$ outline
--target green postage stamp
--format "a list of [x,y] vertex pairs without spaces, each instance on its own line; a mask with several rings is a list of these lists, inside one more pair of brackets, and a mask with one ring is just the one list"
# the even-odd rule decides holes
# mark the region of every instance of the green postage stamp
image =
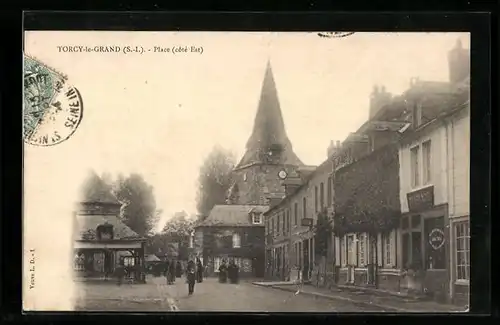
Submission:
[[83,102],[80,94],[78,90],[67,82],[67,77],[44,64],[38,60],[25,55],[23,71],[24,75],[23,100],[23,131],[24,141],[30,145],[43,146],[50,146],[58,144],[70,138],[74,133],[78,127],[83,117]]

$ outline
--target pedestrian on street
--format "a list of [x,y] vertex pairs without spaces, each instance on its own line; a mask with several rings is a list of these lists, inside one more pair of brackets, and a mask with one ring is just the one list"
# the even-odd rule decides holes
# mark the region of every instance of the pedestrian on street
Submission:
[[188,294],[191,295],[194,293],[194,289],[196,281],[196,266],[194,262],[195,261],[190,260],[188,263],[186,270],[187,270],[188,290]]
[[200,259],[198,257],[197,260],[197,266],[196,264],[197,272],[197,277],[198,283],[204,282],[203,281],[203,276],[204,268],[202,263]]
[[162,268],[163,266],[162,273],[166,280],[167,284],[169,284],[169,261],[167,260],[163,263]]
[[226,264],[226,260],[223,260],[222,263],[219,268],[219,282],[223,283],[227,282],[227,274],[228,268]]
[[120,259],[119,265],[117,266],[116,271],[117,278],[118,280],[117,285],[120,286],[121,286],[122,283],[125,275],[124,259]]
[[169,264],[169,277],[168,275],[169,280],[169,284],[174,284],[175,280],[175,263],[173,259]]
[[177,278],[181,278],[182,276],[182,265],[180,261],[177,261],[175,271],[175,275]]

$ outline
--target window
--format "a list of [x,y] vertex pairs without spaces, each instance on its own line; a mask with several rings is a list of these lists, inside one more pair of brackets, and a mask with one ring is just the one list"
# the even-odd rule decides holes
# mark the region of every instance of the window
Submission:
[[189,238],[189,248],[193,248],[194,246],[194,235],[190,235]]
[[285,212],[283,212],[285,211],[281,212],[283,221],[282,226],[282,234],[285,235],[287,226],[286,223]]
[[332,205],[332,184],[332,177],[330,177],[328,178],[327,193],[327,205],[330,206]]
[[307,200],[305,196],[303,199],[303,214],[302,218],[307,218]]
[[291,223],[290,216],[290,211],[288,208],[286,211],[287,227],[287,233],[290,234],[291,225],[289,224]]
[[294,225],[297,225],[298,223],[298,203],[294,203]]
[[468,221],[464,221],[455,224],[455,236],[456,258],[456,279],[469,281],[470,277],[470,226]]
[[241,238],[240,234],[236,233],[235,232],[232,236],[232,244],[233,248],[240,248],[241,246]]
[[75,255],[74,260],[74,270],[77,271],[83,271],[85,268],[85,255],[83,253]]
[[422,144],[422,154],[423,156],[422,160],[423,174],[423,184],[425,185],[430,183],[431,181],[431,141],[429,140]]
[[419,186],[420,185],[419,178],[419,146],[418,146],[411,148],[410,153],[411,151],[411,186],[414,188]]
[[358,255],[359,258],[358,265],[361,267],[365,266],[366,245],[366,235],[364,234],[360,234],[359,237],[358,242],[358,246],[359,250]]
[[392,254],[391,238],[390,233],[386,233],[383,238],[384,252],[384,265],[392,265],[391,252]]
[[130,266],[134,266],[135,262],[134,264],[135,261],[133,256],[125,256],[124,259],[124,265],[125,267]]
[[274,218],[272,216],[271,221],[271,233],[273,237],[275,234],[274,222]]
[[260,224],[262,221],[261,215],[257,213],[253,213],[252,216],[252,220],[253,224]]
[[277,217],[277,235],[280,235],[281,225],[281,216],[278,212]]
[[246,183],[247,179],[247,173],[244,173],[243,178],[243,179]]
[[318,210],[318,188],[319,187],[315,186],[314,201],[315,199],[314,205],[315,203],[315,212],[319,211]]
[[320,185],[320,209],[323,209],[324,205],[324,185],[323,181]]

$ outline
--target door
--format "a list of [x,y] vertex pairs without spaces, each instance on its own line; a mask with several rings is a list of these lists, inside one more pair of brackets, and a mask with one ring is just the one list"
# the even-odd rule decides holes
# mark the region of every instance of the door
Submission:
[[355,273],[354,267],[356,263],[356,255],[355,246],[354,235],[348,235],[347,238],[347,255],[348,275],[348,282],[353,283],[354,281],[354,271]]
[[310,258],[309,256],[310,254],[309,249],[308,240],[304,240],[303,243],[303,277],[304,281],[310,280],[309,279],[309,266],[310,268],[309,262]]

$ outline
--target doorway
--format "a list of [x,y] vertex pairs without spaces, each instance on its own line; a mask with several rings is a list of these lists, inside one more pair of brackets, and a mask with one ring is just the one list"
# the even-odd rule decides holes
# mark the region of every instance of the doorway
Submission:
[[348,235],[347,238],[347,255],[348,277],[348,283],[354,283],[355,271],[356,257],[355,244],[354,235]]
[[310,255],[309,249],[308,240],[304,240],[302,245],[303,247],[303,268],[302,272],[304,281],[308,281],[309,279],[309,269],[310,265],[309,261],[310,259],[309,255]]

